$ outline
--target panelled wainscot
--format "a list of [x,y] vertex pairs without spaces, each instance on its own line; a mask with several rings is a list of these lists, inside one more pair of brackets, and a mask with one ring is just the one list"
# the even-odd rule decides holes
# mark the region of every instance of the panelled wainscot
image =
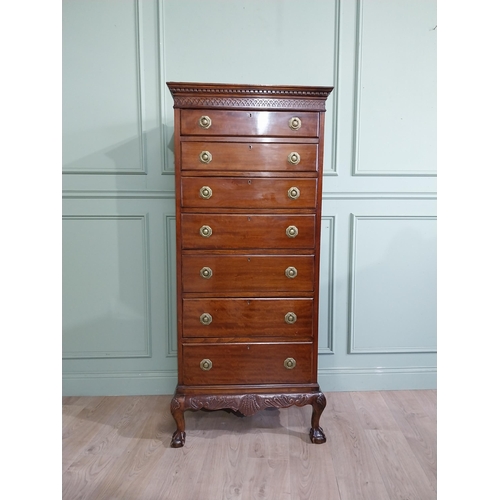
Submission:
[[184,83],[168,82],[168,86],[174,99],[177,249],[178,385],[170,407],[177,426],[171,442],[173,447],[183,447],[185,440],[184,410],[226,410],[240,416],[251,415],[264,408],[312,405],[310,438],[313,443],[323,443],[326,439],[318,421],[326,403],[317,381],[319,264],[324,119],[325,103],[332,87],[268,86]]

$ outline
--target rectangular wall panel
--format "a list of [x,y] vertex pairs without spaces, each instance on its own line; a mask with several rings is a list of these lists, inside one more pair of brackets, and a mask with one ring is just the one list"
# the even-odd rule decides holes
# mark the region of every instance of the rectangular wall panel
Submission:
[[63,97],[62,101],[63,117],[63,173],[144,173],[144,156],[142,126],[143,100],[141,84],[143,77],[141,53],[141,0],[111,0],[89,1],[75,0],[63,2]]
[[388,353],[433,352],[436,348],[436,218],[421,216],[352,216],[350,303],[350,353]]
[[334,294],[335,272],[334,261],[335,263],[335,216],[322,217],[321,234],[320,261],[320,280],[319,325],[318,338],[319,350],[319,354],[334,354],[335,339],[334,338]]
[[380,0],[374,1],[358,0],[357,27],[355,98],[354,175],[435,175],[437,154],[436,85],[436,5],[434,1],[396,0]]
[[147,216],[103,216],[66,216],[63,220],[63,331],[62,341],[64,358],[144,357],[150,355],[149,278],[147,230]]
[[165,306],[167,333],[167,340],[166,344],[167,348],[166,357],[174,357],[177,361],[177,321],[176,282],[176,217],[170,215],[164,217],[165,237],[165,254],[166,272],[165,281],[167,302]]

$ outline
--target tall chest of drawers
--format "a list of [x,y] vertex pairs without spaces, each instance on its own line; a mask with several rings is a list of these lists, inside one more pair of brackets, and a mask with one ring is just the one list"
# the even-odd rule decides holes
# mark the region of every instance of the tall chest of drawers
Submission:
[[167,82],[174,100],[174,132],[176,188],[178,384],[170,407],[177,426],[170,445],[181,448],[185,441],[184,411],[189,410],[226,410],[245,417],[268,407],[312,406],[310,438],[313,443],[323,443],[326,439],[318,421],[327,402],[317,382],[319,264],[324,120],[325,103],[332,87],[315,87],[208,84]]

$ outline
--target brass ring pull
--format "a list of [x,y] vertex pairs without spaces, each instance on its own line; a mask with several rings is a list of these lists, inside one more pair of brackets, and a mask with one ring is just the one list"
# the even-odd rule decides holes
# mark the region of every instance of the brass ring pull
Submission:
[[201,236],[207,238],[211,236],[212,234],[212,229],[211,227],[207,225],[203,225],[200,229],[199,232]]
[[286,235],[290,238],[295,238],[298,234],[298,229],[297,227],[292,225],[292,226],[287,227],[286,231]]
[[288,324],[292,324],[296,322],[297,320],[297,315],[293,312],[288,312],[285,316],[285,322]]
[[298,152],[291,152],[288,156],[288,162],[293,165],[296,165],[300,163],[301,158]]
[[285,270],[285,274],[287,278],[294,279],[298,274],[298,272],[296,268],[291,266]]
[[203,359],[200,363],[200,368],[204,371],[209,371],[212,367],[212,361],[209,359]]
[[290,369],[291,369],[295,368],[296,364],[296,362],[294,358],[289,357],[284,360],[284,364],[285,368]]
[[300,196],[300,191],[298,187],[292,186],[294,187],[289,188],[288,193],[288,197],[291,199],[298,199]]
[[207,164],[211,162],[212,160],[212,154],[208,151],[202,151],[199,156],[200,161],[203,163]]
[[205,279],[209,279],[212,277],[213,273],[210,267],[203,267],[200,271],[200,276]]
[[290,129],[295,130],[299,130],[301,127],[301,122],[300,118],[296,117],[292,117],[289,121],[288,124]]
[[212,322],[212,316],[208,313],[204,313],[200,315],[200,322],[204,325],[210,325]]
[[212,197],[212,192],[211,188],[207,186],[203,186],[199,191],[201,198],[206,199],[208,199]]
[[199,120],[199,124],[202,128],[206,129],[210,128],[211,124],[212,124],[211,120],[209,116],[201,116]]

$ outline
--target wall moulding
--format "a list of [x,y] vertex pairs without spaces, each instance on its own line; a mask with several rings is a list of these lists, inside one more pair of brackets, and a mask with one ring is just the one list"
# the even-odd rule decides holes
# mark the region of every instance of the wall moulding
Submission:
[[323,200],[361,199],[378,200],[437,200],[437,192],[323,192]]
[[[63,350],[63,359],[84,359],[137,358],[152,357],[152,351],[151,338],[152,340],[151,297],[149,246],[149,227],[148,214],[132,215],[107,215],[66,215],[62,217],[63,221],[90,221],[94,222],[113,221],[140,223],[140,230],[142,238],[141,245],[141,263],[143,282],[142,281],[143,296],[142,300],[143,320],[143,329],[137,333],[138,338],[142,339],[143,349],[128,349],[124,348],[113,350],[114,349],[91,350]],[[83,327],[79,326],[80,334],[87,333]],[[116,320],[111,311],[110,321]],[[78,291],[78,282],[72,286]],[[91,325],[85,328],[93,328]]]
[[[335,304],[334,289],[336,272],[335,267],[336,216],[322,216],[322,241],[321,256],[320,283],[320,312],[324,307],[327,311],[326,318],[326,325],[321,323],[321,313],[319,319],[320,323],[319,330],[319,347],[318,351],[320,355],[331,355],[335,354]],[[321,333],[326,330],[326,344],[321,345],[321,341],[324,337]],[[327,279],[327,285],[323,288],[322,286],[325,278]],[[327,290],[321,293],[322,288]]]
[[62,194],[63,199],[175,199],[175,191],[135,190],[64,190]]
[[405,345],[365,346],[359,345],[359,341],[356,335],[356,312],[357,308],[356,299],[356,294],[358,267],[358,260],[357,256],[358,246],[358,222],[364,221],[436,221],[437,216],[415,215],[359,215],[351,214],[351,231],[349,287],[348,304],[348,322],[349,354],[363,354],[420,353],[436,353],[436,347],[427,345]]
[[[143,38],[142,34],[143,28],[143,0],[134,0],[134,31],[137,91],[136,95],[137,105],[137,145],[139,152],[139,166],[136,168],[107,168],[105,169],[80,167],[68,168],[63,168],[62,173],[66,175],[82,174],[87,175],[147,175],[147,156],[146,145],[144,139],[146,127],[145,118],[145,112],[144,108],[145,104],[144,79],[145,79]],[[129,145],[128,142],[108,147],[110,153],[115,149]]]
[[355,37],[356,41],[354,54],[355,58],[353,114],[352,167],[352,176],[376,176],[409,177],[418,176],[435,177],[437,174],[436,170],[428,170],[424,169],[420,170],[404,169],[363,169],[360,165],[360,148],[362,103],[363,105],[362,93],[363,85],[362,81],[363,67],[363,41],[364,7],[364,0],[357,0],[356,5],[355,30]]
[[166,273],[165,278],[166,296],[165,323],[167,327],[166,336],[166,357],[177,357],[177,324],[176,301],[176,219],[175,215],[164,215],[165,240],[165,251]]
[[327,168],[324,164],[323,176],[338,176],[337,166],[338,160],[338,121],[339,97],[340,65],[340,27],[341,23],[340,0],[334,0],[334,9],[335,11],[333,23],[334,28],[333,30],[334,36],[332,40],[333,46],[334,47],[333,54],[334,59],[333,64],[334,73],[333,76],[333,90],[330,99],[332,103],[332,107],[331,111],[332,115],[332,131],[331,160],[330,167]]

